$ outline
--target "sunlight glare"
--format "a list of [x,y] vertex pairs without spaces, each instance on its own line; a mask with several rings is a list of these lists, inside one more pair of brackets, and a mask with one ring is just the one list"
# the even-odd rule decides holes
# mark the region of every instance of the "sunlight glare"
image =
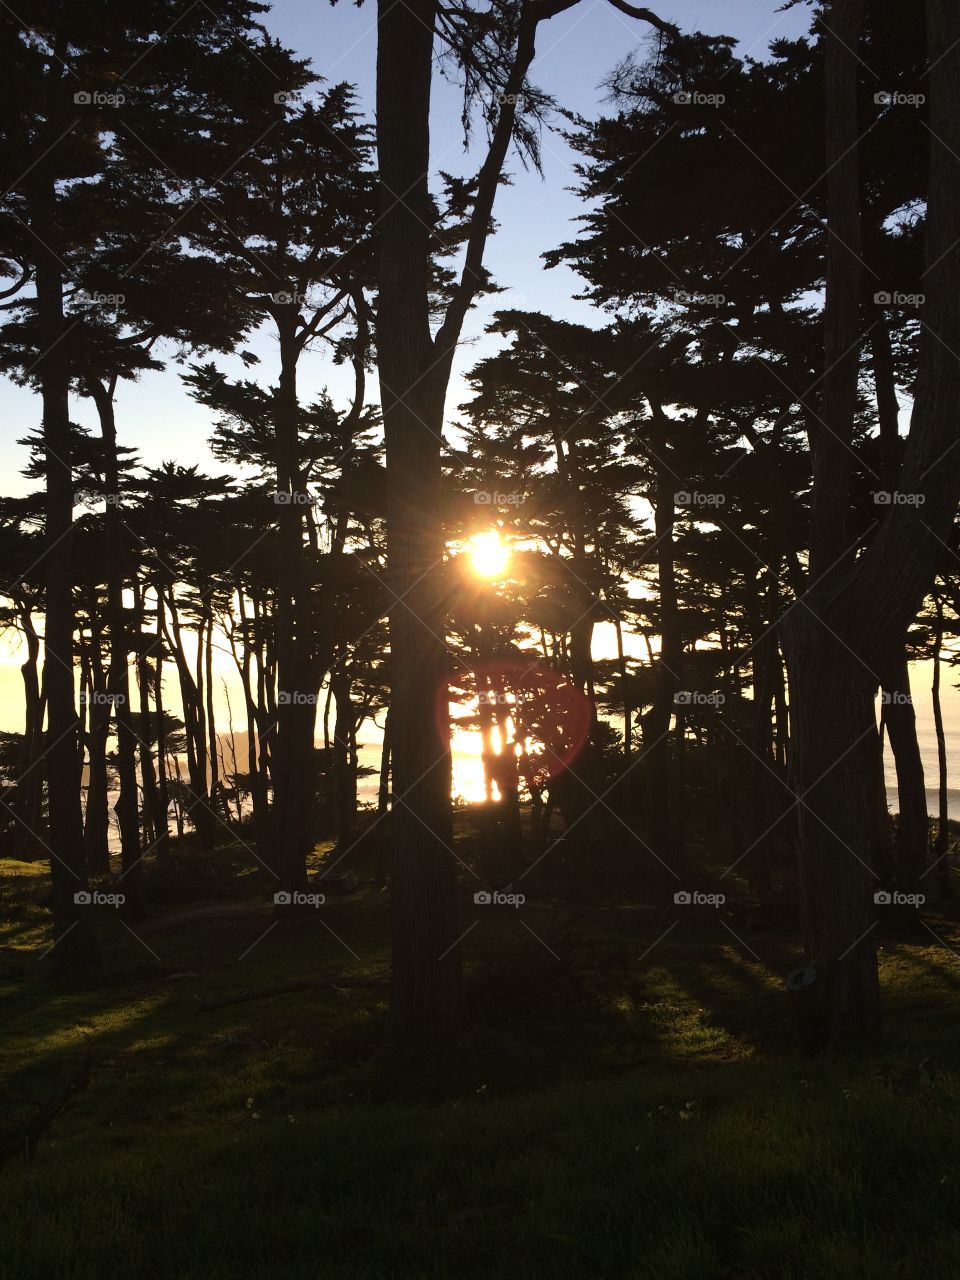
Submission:
[[492,579],[503,576],[510,561],[510,551],[498,531],[492,530],[473,535],[469,541],[471,564],[474,573],[483,578]]

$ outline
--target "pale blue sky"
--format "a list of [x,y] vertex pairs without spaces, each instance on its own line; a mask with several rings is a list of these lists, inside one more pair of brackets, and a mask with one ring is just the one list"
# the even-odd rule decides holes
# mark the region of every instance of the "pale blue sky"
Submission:
[[[483,326],[495,307],[517,306],[592,322],[591,308],[570,298],[582,285],[567,269],[545,271],[539,255],[575,233],[572,220],[582,210],[569,188],[573,153],[555,132],[543,137],[544,178],[525,171],[514,156],[508,164],[515,185],[500,190],[495,215],[501,229],[491,243],[486,260],[499,284],[511,290],[487,301],[469,317],[448,403],[448,413],[464,398],[458,376],[484,353]],[[581,0],[580,4],[541,27],[533,80],[568,107],[590,117],[603,111],[601,82],[624,56],[649,37],[650,27],[624,17],[604,0]],[[278,0],[265,22],[271,32],[300,54],[310,58],[316,70],[330,81],[348,80],[357,85],[363,110],[372,113],[376,43],[376,6],[368,0],[360,9],[344,0],[333,9],[323,0]],[[209,414],[187,396],[174,369],[120,387],[116,403],[120,441],[136,448],[151,466],[170,458],[222,471],[208,453]],[[651,7],[683,28],[735,35],[740,41],[740,52],[762,58],[771,39],[801,33],[810,21],[807,6],[778,13],[779,0],[662,0]],[[29,487],[19,474],[24,454],[13,442],[39,423],[39,402],[35,396],[0,379],[0,463],[4,493],[22,493]],[[476,168],[477,157],[464,155],[458,90],[436,80],[432,126],[432,171],[465,172]],[[301,363],[301,391],[307,398],[325,385],[349,395],[350,374],[333,368],[320,355],[306,354]],[[275,380],[272,339],[264,332],[249,344],[262,358],[255,376],[266,382]],[[74,419],[95,426],[89,405],[76,399],[73,406]],[[225,366],[242,373],[239,360]]]

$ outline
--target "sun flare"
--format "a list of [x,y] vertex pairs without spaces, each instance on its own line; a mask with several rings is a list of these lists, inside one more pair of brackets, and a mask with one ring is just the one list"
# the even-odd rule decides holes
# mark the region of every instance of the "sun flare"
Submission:
[[492,530],[473,535],[469,540],[471,567],[478,576],[488,579],[493,579],[503,576],[510,562],[510,550],[498,531]]

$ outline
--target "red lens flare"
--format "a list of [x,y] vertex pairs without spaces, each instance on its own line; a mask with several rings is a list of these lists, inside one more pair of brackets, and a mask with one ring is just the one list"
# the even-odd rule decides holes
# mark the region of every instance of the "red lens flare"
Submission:
[[[517,758],[517,772],[531,790],[542,788],[574,761],[587,741],[592,720],[592,708],[588,698],[566,680],[544,660],[513,657],[483,663],[474,669],[472,681],[458,679],[456,683],[476,695],[481,712],[486,708],[488,719],[497,727],[497,739],[500,752],[512,750]],[[437,701],[438,725],[444,732],[449,721],[449,704],[446,689],[440,691]]]

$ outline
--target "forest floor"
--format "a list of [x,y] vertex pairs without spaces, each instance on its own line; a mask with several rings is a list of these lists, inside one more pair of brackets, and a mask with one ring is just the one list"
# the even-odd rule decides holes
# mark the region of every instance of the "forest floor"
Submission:
[[48,881],[43,864],[0,859],[0,1278],[32,1280],[120,1275],[175,1280],[260,1280],[282,1276],[355,1280],[595,1280],[954,1280],[960,1269],[960,911],[931,914],[912,925],[878,925],[886,1021],[880,1050],[832,1059],[806,1060],[795,1050],[781,982],[798,960],[794,924],[769,914],[652,911],[642,903],[530,901],[522,908],[475,905],[465,884],[462,916],[470,1028],[429,1062],[401,1062],[382,1050],[388,955],[387,894],[368,879],[311,912],[278,921],[268,877],[239,842],[198,858],[187,840],[165,873],[150,869],[150,917],[129,927],[111,907],[98,908],[104,971],[83,983],[51,979],[41,955],[49,945]]

